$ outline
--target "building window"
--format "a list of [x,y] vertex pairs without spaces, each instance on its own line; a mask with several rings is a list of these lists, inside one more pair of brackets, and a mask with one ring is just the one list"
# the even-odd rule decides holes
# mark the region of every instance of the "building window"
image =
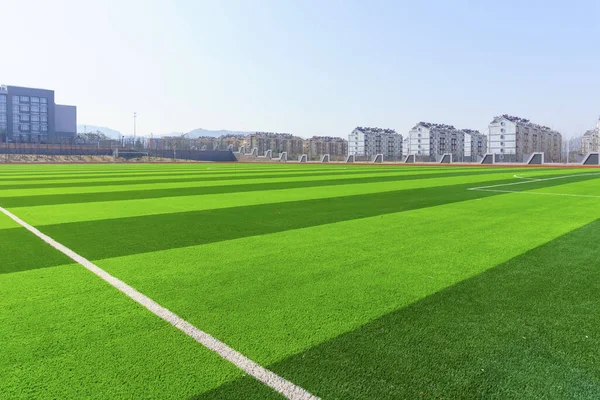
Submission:
[[30,109],[28,105],[20,105],[20,111],[23,112],[29,112]]
[[505,129],[503,128],[502,127],[500,131],[503,133],[505,132]]
[[20,122],[19,115],[13,115],[13,124],[18,124]]
[[35,125],[35,124],[31,126],[32,130],[32,131],[37,132],[41,131],[40,130],[40,126],[39,125]]
[[40,116],[38,115],[32,115],[31,117],[31,121],[34,122],[39,122],[40,120]]
[[505,126],[505,122],[501,122],[501,126]]
[[40,101],[41,100],[37,97],[31,97],[31,103],[39,103]]
[[40,108],[40,112],[45,113],[47,113],[47,106],[41,105]]
[[19,102],[19,96],[13,96],[12,99],[12,103],[14,104],[18,104]]
[[500,145],[503,146],[504,146],[504,142],[501,142]]
[[5,95],[0,95],[0,103],[7,103],[7,96]]
[[500,135],[500,139],[504,139],[504,135]]
[[47,98],[43,97],[40,98],[40,103],[43,104],[47,104]]
[[13,105],[12,109],[13,113],[14,114],[18,114],[19,112],[19,105]]
[[29,96],[20,96],[20,101],[23,102],[29,102],[30,98],[29,100]]
[[0,123],[5,123],[7,122],[7,118],[6,114],[0,114]]
[[502,148],[501,150],[500,148],[500,152],[503,153],[505,152],[505,149]]
[[20,131],[22,131],[26,132],[30,130],[30,125],[28,124],[21,124],[20,127]]
[[24,115],[20,115],[20,122],[29,122],[30,120],[30,116],[26,114],[22,114]]
[[46,125],[41,125],[41,131],[43,132],[47,132],[48,130],[48,126]]
[[6,113],[7,109],[6,104],[2,103],[0,103],[0,113]]
[[43,122],[47,122],[47,115],[40,115],[39,118],[40,116],[40,121]]
[[33,112],[38,113],[40,109],[40,106],[36,105],[32,105],[31,108],[31,112]]

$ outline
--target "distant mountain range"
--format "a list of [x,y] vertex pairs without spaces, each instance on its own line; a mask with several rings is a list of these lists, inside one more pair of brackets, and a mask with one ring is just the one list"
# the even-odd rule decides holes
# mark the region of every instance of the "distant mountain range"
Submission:
[[[170,136],[184,136],[191,139],[202,137],[219,137],[225,135],[245,135],[254,133],[254,132],[219,130],[207,130],[202,128],[198,128],[186,133],[176,132],[161,134],[154,133],[153,137]],[[110,128],[91,125],[77,125],[77,133],[94,132],[98,131],[113,139],[119,139],[123,134],[119,131]],[[145,134],[140,134],[140,136],[150,136]],[[124,136],[131,136],[128,134]]]
[[108,137],[112,139],[120,139],[122,135],[121,132],[106,127],[102,127],[91,125],[77,125],[77,133],[88,133],[95,132],[99,131],[104,134]]
[[209,130],[198,128],[184,134],[185,137],[191,139],[201,137],[219,137],[225,135],[246,135],[251,134],[256,132],[242,131],[216,130]]

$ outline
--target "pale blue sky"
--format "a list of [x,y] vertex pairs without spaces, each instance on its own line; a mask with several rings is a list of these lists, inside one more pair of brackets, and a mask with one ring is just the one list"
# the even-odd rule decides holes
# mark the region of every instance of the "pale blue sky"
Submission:
[[393,128],[404,135],[417,121],[444,122],[463,128],[485,129],[494,115],[507,113],[525,117],[572,135],[593,127],[600,110],[600,4],[596,1],[306,1],[200,1],[137,1],[131,0],[90,1],[0,0],[4,35],[1,41],[0,83],[55,89],[57,102],[78,105],[78,122],[106,126],[131,134],[133,110],[138,112],[138,133],[184,131],[196,128],[290,132],[299,135],[346,135],[357,125]]

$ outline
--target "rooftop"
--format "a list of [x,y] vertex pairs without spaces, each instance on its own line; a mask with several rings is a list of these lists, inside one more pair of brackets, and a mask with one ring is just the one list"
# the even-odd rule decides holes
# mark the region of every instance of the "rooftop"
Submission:
[[456,128],[452,125],[434,123],[424,122],[422,121],[415,125],[415,128],[419,126],[422,126],[426,128],[433,129],[434,129],[455,130]]
[[361,127],[359,126],[354,129],[365,133],[383,134],[381,133],[389,134],[397,134],[397,132],[393,129],[389,129],[374,127]]

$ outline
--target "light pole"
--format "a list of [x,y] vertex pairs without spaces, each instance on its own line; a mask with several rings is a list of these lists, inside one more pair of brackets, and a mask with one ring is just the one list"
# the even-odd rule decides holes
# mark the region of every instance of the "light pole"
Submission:
[[135,143],[136,131],[136,123],[137,113],[135,112],[133,112],[134,128],[134,141]]

